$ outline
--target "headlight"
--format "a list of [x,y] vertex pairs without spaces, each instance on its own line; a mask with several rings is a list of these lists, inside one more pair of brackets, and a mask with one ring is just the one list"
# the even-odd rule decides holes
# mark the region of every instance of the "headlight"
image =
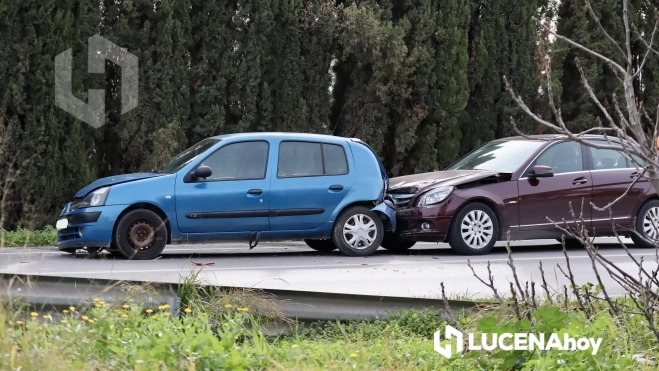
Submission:
[[422,195],[419,199],[417,206],[424,206],[438,203],[444,201],[451,193],[454,189],[453,185],[446,187],[439,187],[429,191]]
[[71,207],[71,210],[82,208],[99,206],[103,206],[107,199],[109,193],[110,187],[102,187],[91,192],[86,196],[85,196],[83,200],[78,202],[74,202]]

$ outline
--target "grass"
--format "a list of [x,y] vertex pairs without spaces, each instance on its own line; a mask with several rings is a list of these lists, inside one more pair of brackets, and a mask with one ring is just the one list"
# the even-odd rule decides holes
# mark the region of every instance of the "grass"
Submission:
[[0,228],[0,247],[22,247],[45,246],[57,246],[57,232],[55,228],[51,226],[47,226],[44,230],[29,230],[20,228],[14,231],[5,231]]
[[[599,353],[593,357],[589,352],[552,350],[544,352],[471,351],[446,359],[433,350],[433,333],[447,324],[431,311],[399,311],[373,321],[322,322],[300,327],[282,316],[270,298],[255,290],[230,291],[202,288],[194,276],[181,283],[179,294],[183,303],[180,317],[171,316],[166,305],[148,310],[129,296],[111,305],[97,298],[77,308],[73,307],[57,312],[37,312],[20,305],[0,306],[0,369],[45,370],[297,370],[542,370],[658,370],[657,366],[633,359],[659,354],[659,346],[642,318],[631,314],[613,318],[603,304],[588,318],[574,306],[557,308],[545,303],[528,316],[530,320],[519,321],[510,306],[492,306],[475,313],[459,313],[457,323],[469,332],[515,331],[523,328],[530,332],[544,331],[603,338]],[[262,330],[262,324],[283,320],[295,325],[292,333],[268,338]]]

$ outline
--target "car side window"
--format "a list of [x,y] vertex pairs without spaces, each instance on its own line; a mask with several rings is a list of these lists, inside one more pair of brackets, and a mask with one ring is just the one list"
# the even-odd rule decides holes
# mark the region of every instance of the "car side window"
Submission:
[[323,151],[323,156],[325,171],[325,175],[342,175],[348,173],[348,167],[347,160],[344,148],[340,145],[324,144],[322,145]]
[[264,179],[266,175],[269,145],[264,141],[254,141],[250,142],[241,142],[229,144],[220,148],[214,153],[203,161],[200,165],[209,166],[212,170],[212,175],[205,180],[231,180]]
[[325,144],[310,142],[285,141],[280,144],[279,151],[277,177],[297,177],[348,174],[348,169],[347,158],[343,147],[339,145]]
[[554,174],[582,171],[584,169],[583,162],[582,152],[580,143],[572,141],[566,141],[551,146],[542,153],[537,159],[533,165],[551,166]]
[[593,170],[619,169],[624,168],[628,168],[629,165],[627,160],[622,153],[615,150],[609,149],[600,149],[592,147],[589,147],[593,163]]

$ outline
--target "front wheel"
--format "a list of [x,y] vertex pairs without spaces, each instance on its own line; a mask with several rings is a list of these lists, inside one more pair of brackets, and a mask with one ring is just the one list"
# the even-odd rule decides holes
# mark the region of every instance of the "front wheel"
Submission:
[[650,200],[641,207],[636,217],[635,230],[638,233],[634,233],[630,236],[636,246],[646,248],[654,248],[659,242],[659,200]]
[[480,255],[487,254],[493,247],[497,240],[499,233],[498,221],[494,212],[485,204],[474,202],[464,207],[456,214],[449,230],[448,239],[449,244],[453,250],[460,254],[467,255]]
[[383,238],[381,246],[391,252],[395,252],[397,253],[404,252],[408,250],[416,244],[416,241],[404,240],[399,239],[392,233],[386,233]]
[[336,220],[333,229],[332,238],[337,248],[346,255],[353,256],[367,256],[373,254],[378,248],[382,241],[384,233],[384,227],[382,221],[376,213],[365,207],[361,206],[354,206],[342,212]]
[[317,251],[324,252],[331,252],[337,248],[333,241],[330,239],[305,239],[304,241],[307,246]]
[[160,255],[165,247],[167,239],[167,229],[163,220],[155,213],[149,210],[139,209],[129,212],[121,218],[116,228],[114,239],[114,244],[122,255],[129,259],[139,260],[154,259]]

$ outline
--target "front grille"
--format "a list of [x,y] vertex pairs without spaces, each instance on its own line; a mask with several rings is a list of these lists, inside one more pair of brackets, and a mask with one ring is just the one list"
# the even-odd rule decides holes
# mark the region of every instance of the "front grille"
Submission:
[[82,237],[80,233],[80,227],[70,227],[62,230],[58,231],[57,235],[58,241],[63,242],[61,241],[66,241],[80,238]]
[[391,200],[393,202],[394,206],[396,209],[408,207],[409,204],[411,199],[414,195],[415,194],[397,194],[393,193],[395,194],[388,194],[388,196]]

